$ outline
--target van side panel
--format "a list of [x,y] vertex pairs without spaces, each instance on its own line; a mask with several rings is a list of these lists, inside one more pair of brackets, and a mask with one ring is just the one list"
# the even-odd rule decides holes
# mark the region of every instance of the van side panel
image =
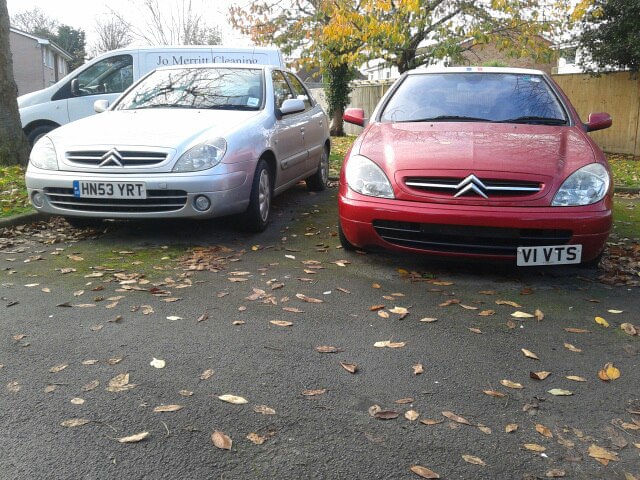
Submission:
[[139,78],[154,69],[167,66],[180,65],[195,65],[200,64],[213,63],[213,57],[211,49],[191,49],[187,50],[179,49],[161,49],[153,51],[139,50],[140,71]]

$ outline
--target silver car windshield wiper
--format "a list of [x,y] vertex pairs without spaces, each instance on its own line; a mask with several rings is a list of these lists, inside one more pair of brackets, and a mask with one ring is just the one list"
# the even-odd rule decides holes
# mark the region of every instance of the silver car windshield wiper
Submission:
[[440,121],[444,122],[451,121],[459,121],[466,122],[464,121],[473,122],[491,122],[491,120],[485,118],[468,116],[450,115],[441,115],[439,116],[408,120],[405,121],[410,122],[417,122]]
[[516,118],[501,120],[496,120],[495,123],[515,123],[532,124],[555,125],[564,125],[568,122],[564,119],[547,117],[535,116],[522,116]]
[[127,110],[147,109],[158,108],[197,108],[191,106],[176,104],[152,104],[150,105],[145,105],[128,108]]

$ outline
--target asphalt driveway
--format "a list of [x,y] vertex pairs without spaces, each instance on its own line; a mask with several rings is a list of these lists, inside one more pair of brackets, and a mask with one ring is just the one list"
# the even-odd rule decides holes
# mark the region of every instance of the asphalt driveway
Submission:
[[61,220],[3,231],[0,240],[0,331],[0,478],[41,478],[348,479],[432,478],[455,479],[573,478],[631,479],[640,477],[640,344],[633,328],[640,328],[638,289],[601,284],[597,269],[567,268],[520,270],[504,265],[436,262],[429,258],[392,254],[351,254],[338,248],[335,189],[314,196],[300,186],[275,200],[275,221],[264,235],[251,236],[235,232],[233,218],[200,223],[158,222],[109,224],[101,231],[70,230]]

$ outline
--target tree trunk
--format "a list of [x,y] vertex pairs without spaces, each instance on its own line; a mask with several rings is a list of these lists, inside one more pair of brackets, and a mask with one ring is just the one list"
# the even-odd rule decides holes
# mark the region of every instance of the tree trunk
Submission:
[[333,136],[340,137],[345,136],[343,116],[343,109],[337,107],[334,112],[331,120],[330,129],[330,135]]
[[9,44],[10,26],[6,0],[0,0],[0,165],[12,165],[19,164],[26,165],[28,158],[28,146],[26,138],[22,130],[17,103],[17,88],[14,78],[11,50]]

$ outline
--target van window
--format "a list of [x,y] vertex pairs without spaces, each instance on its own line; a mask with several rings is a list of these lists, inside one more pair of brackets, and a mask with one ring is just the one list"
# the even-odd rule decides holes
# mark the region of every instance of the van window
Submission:
[[104,59],[96,63],[78,75],[77,78],[79,86],[79,96],[95,95],[105,93],[121,93],[133,83],[133,68],[131,55],[119,55]]

